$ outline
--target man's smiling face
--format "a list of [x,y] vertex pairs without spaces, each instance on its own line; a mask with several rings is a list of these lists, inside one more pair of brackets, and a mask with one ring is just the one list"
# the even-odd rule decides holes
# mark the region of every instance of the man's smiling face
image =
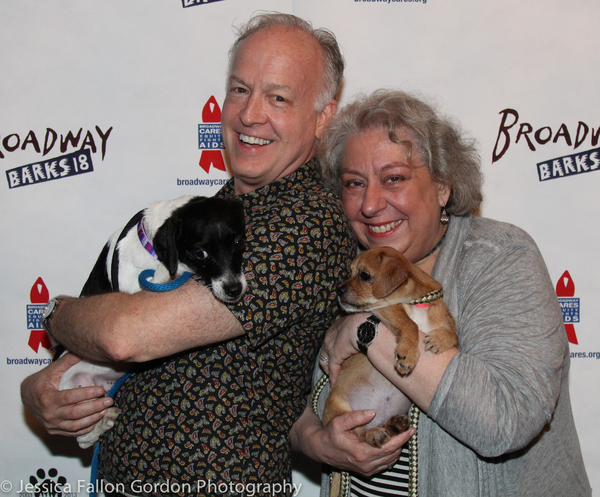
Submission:
[[266,185],[289,174],[313,157],[317,138],[321,136],[324,127],[335,111],[335,101],[330,102],[322,111],[316,109],[316,102],[324,89],[323,62],[322,50],[317,41],[303,31],[294,28],[276,27],[257,31],[241,42],[232,64],[222,116],[222,130],[224,143],[230,159],[234,175],[236,193],[246,193]]

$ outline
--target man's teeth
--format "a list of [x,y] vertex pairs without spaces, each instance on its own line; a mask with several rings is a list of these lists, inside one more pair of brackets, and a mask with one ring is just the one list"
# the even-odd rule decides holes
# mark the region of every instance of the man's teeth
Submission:
[[260,138],[248,136],[243,134],[240,134],[240,140],[245,143],[255,145],[264,145],[268,144],[272,142],[272,140],[268,140]]
[[391,230],[401,223],[399,222],[401,221],[395,221],[384,225],[376,226],[368,225],[369,230],[374,233],[378,233],[378,234],[387,232]]

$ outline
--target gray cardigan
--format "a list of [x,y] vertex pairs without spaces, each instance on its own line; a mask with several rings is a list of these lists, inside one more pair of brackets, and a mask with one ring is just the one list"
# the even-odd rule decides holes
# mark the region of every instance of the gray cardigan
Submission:
[[[454,357],[441,380],[427,415],[420,415],[418,435],[419,497],[565,497],[591,496],[591,490],[585,469],[570,404],[568,380],[570,356],[560,308],[545,264],[535,243],[527,233],[512,225],[477,217],[453,217],[432,274],[444,286],[444,298],[456,320],[461,352]],[[322,488],[322,496],[329,490]]]

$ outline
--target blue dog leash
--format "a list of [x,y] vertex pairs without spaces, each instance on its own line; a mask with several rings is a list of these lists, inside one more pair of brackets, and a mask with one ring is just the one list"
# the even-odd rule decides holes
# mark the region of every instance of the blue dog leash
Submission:
[[158,292],[163,292],[172,290],[184,284],[193,274],[190,272],[185,272],[178,278],[172,281],[166,283],[160,284],[153,283],[148,280],[153,277],[155,273],[155,271],[151,269],[146,269],[140,273],[139,278],[139,283],[141,287],[147,290]]
[[[98,479],[97,481],[98,474],[99,452],[100,440],[95,445],[93,457],[91,465],[91,487],[93,490],[89,492],[90,497],[96,497],[96,489],[98,485]],[[111,388],[107,394],[107,396],[113,398],[123,384],[132,374],[134,370],[130,370],[130,371],[116,381]]]
[[[166,283],[160,284],[153,283],[147,280],[155,275],[155,270],[148,269],[141,272],[138,279],[141,287],[147,290],[158,292],[163,292],[172,290],[182,285],[194,275],[190,272],[185,272],[177,279]],[[91,467],[91,481],[93,490],[89,493],[90,497],[96,497],[97,482],[99,458],[99,448],[100,442],[98,442],[95,447]],[[107,396],[113,398],[123,384],[132,374],[134,370],[131,370],[115,382],[107,394]]]

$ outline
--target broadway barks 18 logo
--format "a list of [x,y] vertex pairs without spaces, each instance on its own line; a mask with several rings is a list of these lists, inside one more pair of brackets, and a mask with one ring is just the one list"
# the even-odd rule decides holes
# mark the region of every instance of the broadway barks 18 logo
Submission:
[[222,1],[223,0],[182,0],[183,9],[184,8],[211,3]]
[[[2,138],[0,152],[0,159],[4,159],[6,154],[30,150],[41,155],[42,159],[36,162],[16,167],[5,171],[9,189],[32,185],[87,173],[93,172],[92,153],[96,153],[98,149],[97,142],[99,141],[103,161],[106,151],[106,143],[113,128],[104,131],[97,125],[94,133],[88,130],[82,139],[83,127],[76,133],[69,131],[64,134],[59,134],[51,128],[47,128],[42,143],[33,130],[29,131],[27,135],[22,139],[18,133],[11,133]],[[56,145],[62,155],[45,159],[46,155],[53,151]],[[66,153],[69,148],[77,150]]]
[[[596,147],[600,139],[600,127],[595,129],[584,122],[579,121],[576,128],[567,126],[564,122],[557,129],[547,125],[536,128],[527,122],[519,122],[519,114],[516,110],[508,108],[500,112],[502,117],[492,156],[493,163],[499,160],[508,150],[511,145],[511,138],[514,138],[515,145],[520,142],[528,147],[532,151],[536,151],[537,147],[543,146],[549,143],[559,143],[577,149],[589,139],[592,147]],[[540,182],[577,175],[600,170],[600,147],[555,158],[538,163],[537,167],[538,177]]]

